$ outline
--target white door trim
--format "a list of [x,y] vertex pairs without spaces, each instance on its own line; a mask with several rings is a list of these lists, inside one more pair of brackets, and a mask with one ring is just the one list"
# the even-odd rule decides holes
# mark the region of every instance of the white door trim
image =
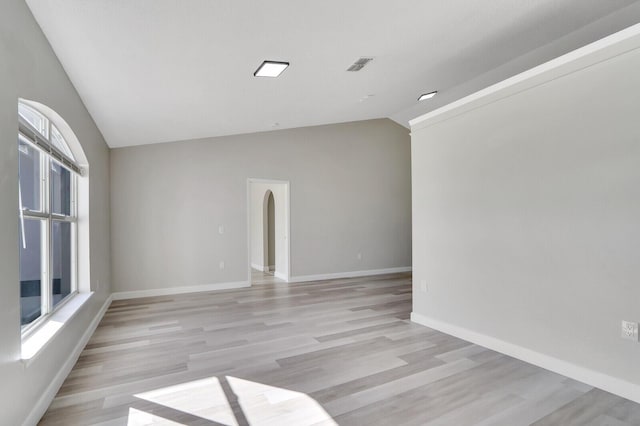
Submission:
[[251,213],[253,208],[251,200],[251,188],[252,183],[281,184],[285,185],[285,236],[286,240],[285,249],[285,257],[287,261],[287,267],[285,272],[276,274],[277,277],[287,282],[289,282],[291,275],[291,264],[290,253],[291,243],[290,208],[290,181],[259,178],[247,178],[247,252],[248,256],[247,260],[248,270],[248,282],[251,283],[251,270],[252,266],[251,259],[251,243],[252,239],[251,230]]

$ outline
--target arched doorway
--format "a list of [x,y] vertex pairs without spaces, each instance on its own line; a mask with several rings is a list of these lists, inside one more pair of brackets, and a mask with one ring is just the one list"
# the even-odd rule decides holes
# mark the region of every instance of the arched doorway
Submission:
[[288,281],[290,274],[290,243],[289,239],[290,227],[289,181],[249,178],[247,183],[248,207],[249,279],[251,283],[257,283],[261,284]]

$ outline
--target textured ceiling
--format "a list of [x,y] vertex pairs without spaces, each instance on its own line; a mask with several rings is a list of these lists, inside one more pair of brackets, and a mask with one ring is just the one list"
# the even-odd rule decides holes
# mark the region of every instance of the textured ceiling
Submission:
[[[418,0],[396,1],[366,0],[328,0],[312,2],[296,0],[249,1],[242,0],[26,0],[110,147],[117,147],[387,117],[406,126],[408,120],[532,66],[638,22],[640,10],[637,0]],[[253,72],[264,59],[287,61],[292,65],[277,79],[253,78]],[[360,72],[345,71],[361,55],[376,58]],[[433,90],[441,92],[435,99],[417,103],[419,94]]]

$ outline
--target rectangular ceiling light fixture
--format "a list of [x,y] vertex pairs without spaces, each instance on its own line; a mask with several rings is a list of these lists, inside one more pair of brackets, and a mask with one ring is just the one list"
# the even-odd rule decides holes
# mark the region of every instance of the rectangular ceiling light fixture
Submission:
[[418,99],[418,101],[421,101],[432,98],[438,93],[437,91],[433,91],[425,94],[422,94]]
[[288,62],[272,61],[265,60],[258,68],[254,73],[254,77],[277,77],[290,65]]

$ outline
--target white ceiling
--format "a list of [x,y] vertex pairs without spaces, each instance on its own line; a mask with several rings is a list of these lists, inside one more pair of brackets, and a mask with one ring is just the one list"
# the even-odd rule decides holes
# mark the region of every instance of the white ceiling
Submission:
[[[315,1],[289,0],[26,0],[110,147],[117,147],[387,117],[406,126],[408,120],[530,66],[580,46],[638,21],[637,17],[619,9],[637,2],[626,0],[330,0]],[[278,79],[255,78],[252,74],[264,59],[288,61],[292,64]],[[360,72],[353,73],[344,71],[361,55],[376,58]],[[438,97],[418,104],[416,100],[421,93],[439,89]],[[599,26],[590,23],[614,13]]]

